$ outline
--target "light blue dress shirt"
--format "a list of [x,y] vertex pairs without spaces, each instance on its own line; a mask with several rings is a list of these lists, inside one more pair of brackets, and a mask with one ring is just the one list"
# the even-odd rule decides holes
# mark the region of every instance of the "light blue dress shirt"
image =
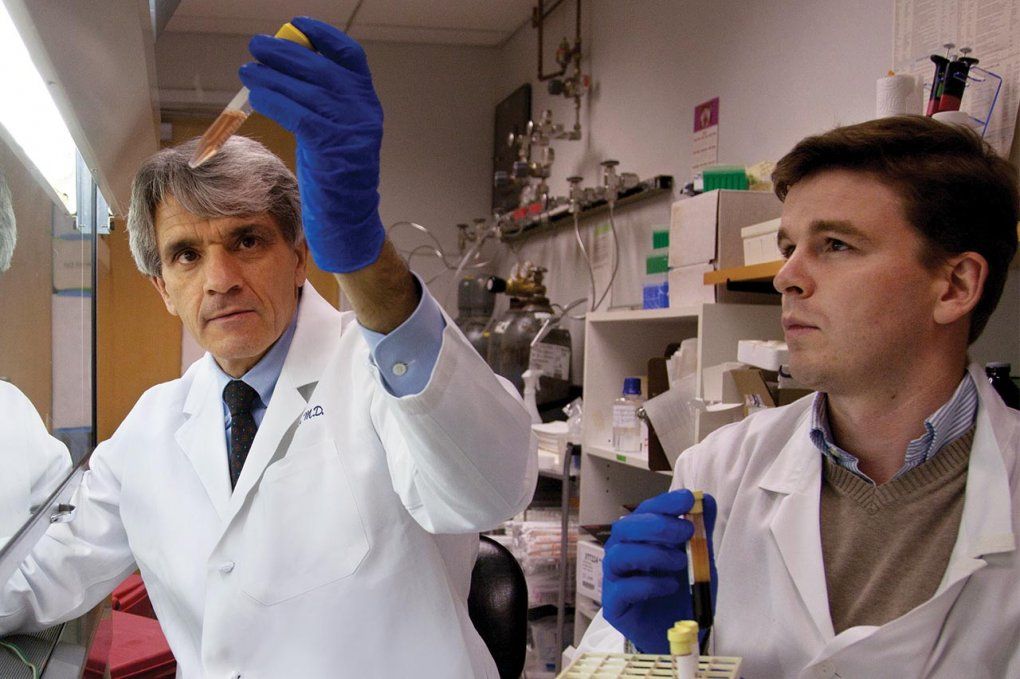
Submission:
[[[925,434],[909,442],[905,456],[904,464],[893,478],[897,478],[930,459],[947,445],[964,435],[975,423],[978,404],[978,395],[976,386],[968,372],[963,378],[951,398],[924,421]],[[864,480],[874,484],[873,480],[859,469],[860,459],[835,444],[828,418],[826,394],[817,392],[813,401],[810,437],[817,448],[836,463]]]
[[[415,274],[415,282],[420,294],[420,300],[413,314],[397,328],[386,335],[358,326],[370,348],[372,361],[378,367],[385,387],[394,396],[402,397],[420,393],[428,383],[440,353],[446,321],[437,303]],[[261,360],[240,378],[257,392],[259,397],[252,410],[256,425],[260,425],[270,402],[296,330],[297,312],[289,326]],[[227,405],[223,403],[224,427],[228,453],[230,448],[232,420]],[[232,378],[217,367],[216,380],[220,395]]]

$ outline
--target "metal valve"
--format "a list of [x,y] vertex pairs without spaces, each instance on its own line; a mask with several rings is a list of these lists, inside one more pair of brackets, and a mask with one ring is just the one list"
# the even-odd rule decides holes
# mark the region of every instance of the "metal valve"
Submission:
[[573,213],[579,212],[585,197],[585,191],[582,185],[583,177],[579,176],[572,176],[567,178],[570,185],[568,195],[570,202],[570,211]]
[[474,226],[474,231],[468,234],[468,240],[474,242],[482,238],[486,229],[487,219],[484,217],[480,217],[473,220]]
[[468,233],[469,225],[465,223],[460,223],[455,226],[458,230],[458,251],[463,254],[467,246],[467,242],[473,239],[473,234]]
[[604,195],[605,199],[610,205],[614,204],[619,193],[620,185],[620,178],[615,169],[620,163],[616,160],[606,160],[601,163],[603,170],[603,181]]

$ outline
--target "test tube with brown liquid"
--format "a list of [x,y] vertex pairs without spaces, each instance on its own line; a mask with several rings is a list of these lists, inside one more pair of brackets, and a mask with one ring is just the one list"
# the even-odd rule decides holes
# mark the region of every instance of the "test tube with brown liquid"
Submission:
[[[189,167],[197,168],[214,156],[226,141],[231,136],[237,131],[252,111],[249,99],[249,91],[245,86],[240,90],[202,136],[192,157],[189,161]],[[275,35],[275,37],[291,41],[310,49],[314,49],[311,43],[304,34],[288,22],[283,25]]]
[[[248,102],[248,88],[243,88],[231,103],[221,113],[200,138],[198,145],[189,163],[189,167],[196,168],[200,166],[216,154],[229,137],[233,135],[245,121],[250,114],[251,108]],[[243,95],[243,104],[239,106],[234,105],[235,101]]]
[[708,630],[713,622],[711,583],[711,577],[707,533],[704,518],[703,491],[693,491],[695,499],[694,505],[686,517],[694,525],[694,534],[687,546],[689,575],[691,583],[694,618],[701,630]]

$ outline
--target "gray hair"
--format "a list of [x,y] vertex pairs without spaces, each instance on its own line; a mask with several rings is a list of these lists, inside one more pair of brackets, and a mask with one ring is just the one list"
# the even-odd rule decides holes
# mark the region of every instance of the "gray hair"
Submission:
[[16,223],[11,193],[2,171],[0,171],[0,273],[7,271],[10,267],[16,243]]
[[294,175],[279,158],[258,141],[242,136],[232,136],[213,157],[197,168],[187,166],[199,142],[197,138],[175,147],[162,150],[146,160],[138,171],[133,182],[127,224],[131,251],[138,269],[147,276],[161,276],[162,271],[155,230],[155,213],[160,204],[172,197],[188,212],[203,218],[246,216],[267,213],[276,220],[286,241],[293,246],[304,241],[298,186]]

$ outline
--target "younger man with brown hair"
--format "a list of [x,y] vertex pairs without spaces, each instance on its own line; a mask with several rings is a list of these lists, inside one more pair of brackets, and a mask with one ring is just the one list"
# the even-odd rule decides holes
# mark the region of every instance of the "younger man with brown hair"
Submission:
[[970,132],[922,117],[899,117],[853,125],[803,140],[779,162],[774,177],[777,195],[785,201],[778,243],[786,261],[774,282],[783,299],[783,321],[793,376],[818,393],[788,406],[761,412],[713,434],[677,459],[672,492],[651,499],[615,525],[604,558],[603,612],[590,627],[581,649],[622,650],[623,635],[643,651],[662,652],[666,625],[691,615],[683,548],[691,534],[690,522],[676,517],[691,508],[690,488],[710,493],[709,520],[718,506],[713,543],[719,569],[713,652],[744,657],[743,675],[751,677],[1000,677],[1020,675],[1020,600],[1016,596],[1020,565],[1015,536],[1020,510],[1020,413],[1007,408],[966,354],[997,304],[1017,245],[1018,195],[1016,170]]

